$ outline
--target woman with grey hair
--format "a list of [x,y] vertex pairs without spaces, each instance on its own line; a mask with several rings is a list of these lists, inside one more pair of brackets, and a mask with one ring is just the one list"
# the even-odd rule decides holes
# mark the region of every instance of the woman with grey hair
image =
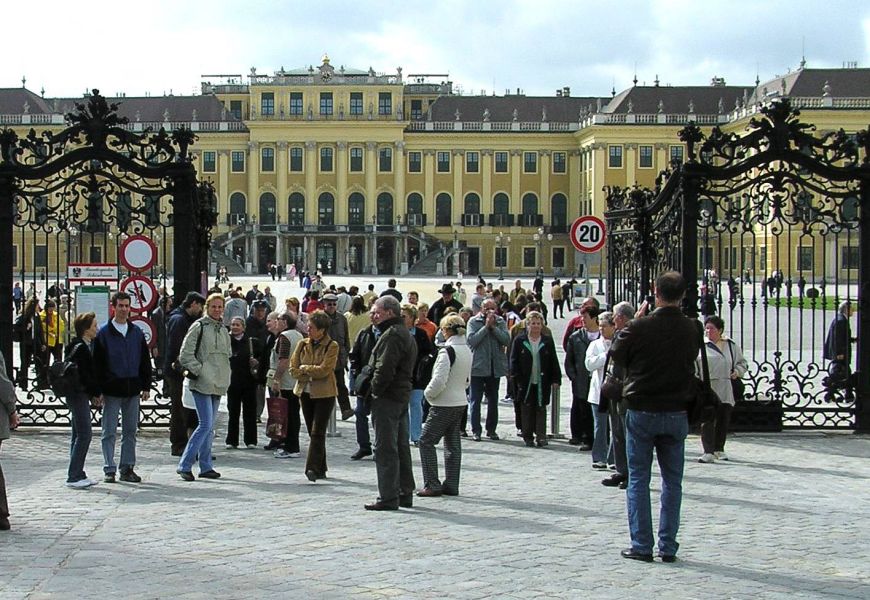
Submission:
[[613,312],[607,311],[598,315],[598,321],[601,337],[591,342],[587,349],[584,363],[591,376],[589,391],[587,400],[591,407],[593,418],[594,435],[591,452],[593,469],[606,469],[608,464],[612,462],[612,451],[609,446],[610,431],[607,412],[599,410],[601,387],[605,375],[604,371],[608,352],[615,332],[614,317]]

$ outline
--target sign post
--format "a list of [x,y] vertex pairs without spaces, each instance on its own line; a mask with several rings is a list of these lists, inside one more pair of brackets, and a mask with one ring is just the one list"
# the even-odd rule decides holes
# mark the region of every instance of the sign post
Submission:
[[586,295],[590,295],[590,275],[589,270],[591,255],[600,253],[606,241],[606,226],[603,220],[591,215],[585,215],[575,220],[570,229],[570,239],[577,252],[575,259],[580,259],[580,263],[583,267],[583,277],[585,281]]

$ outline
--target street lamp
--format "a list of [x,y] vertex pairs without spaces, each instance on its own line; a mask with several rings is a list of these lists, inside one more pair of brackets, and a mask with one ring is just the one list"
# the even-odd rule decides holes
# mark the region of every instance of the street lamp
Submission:
[[545,235],[545,231],[543,227],[538,227],[537,231],[533,236],[537,249],[537,256],[539,264],[539,268],[542,268],[543,262],[541,255],[542,246],[545,236],[548,241],[552,241],[553,237],[551,233]]
[[499,251],[497,256],[499,264],[499,280],[504,280],[504,269],[505,257],[503,254],[504,243],[510,244],[511,240],[510,236],[506,236],[500,231],[496,237],[496,241],[498,245],[498,249]]

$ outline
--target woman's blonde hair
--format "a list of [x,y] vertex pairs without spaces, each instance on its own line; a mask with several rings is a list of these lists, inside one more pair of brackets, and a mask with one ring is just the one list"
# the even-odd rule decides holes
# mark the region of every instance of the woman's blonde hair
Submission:
[[406,314],[412,318],[412,320],[416,321],[418,314],[418,308],[411,304],[404,304],[401,308],[402,314]]
[[530,311],[526,314],[525,321],[528,326],[529,321],[534,318],[540,320],[543,325],[544,319],[543,314],[538,311]]
[[454,335],[465,335],[466,331],[466,324],[463,318],[457,314],[451,314],[443,317],[438,325],[442,329],[450,331]]
[[221,293],[211,293],[207,298],[205,304],[207,308],[214,300],[220,300],[221,304],[225,304],[225,299]]

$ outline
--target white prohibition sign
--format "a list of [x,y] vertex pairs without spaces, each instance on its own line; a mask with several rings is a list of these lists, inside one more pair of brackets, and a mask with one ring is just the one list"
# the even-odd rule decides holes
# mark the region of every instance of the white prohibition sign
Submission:
[[604,246],[606,239],[606,227],[604,222],[598,217],[587,215],[576,219],[572,225],[570,233],[570,238],[573,245],[578,251],[585,253],[594,253],[600,250]]
[[129,270],[135,272],[141,272],[147,270],[153,266],[157,259],[157,248],[153,241],[148,237],[141,235],[137,235],[127,238],[123,243],[120,250],[122,264]]
[[142,330],[147,345],[151,350],[156,344],[156,328],[151,320],[141,315],[137,315],[129,318],[128,321]]

